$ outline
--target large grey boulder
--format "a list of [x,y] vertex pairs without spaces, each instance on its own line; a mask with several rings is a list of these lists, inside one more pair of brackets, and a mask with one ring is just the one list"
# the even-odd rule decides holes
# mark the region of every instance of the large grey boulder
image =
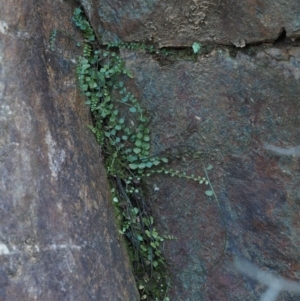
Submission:
[[[151,205],[162,234],[174,235],[178,239],[165,242],[164,252],[170,265],[173,286],[170,290],[171,300],[182,301],[215,300],[225,301],[258,300],[264,289],[263,285],[237,272],[233,263],[235,258],[245,258],[275,275],[299,281],[300,181],[299,161],[300,127],[299,83],[300,75],[300,48],[282,44],[277,47],[264,46],[250,48],[232,53],[226,47],[217,48],[206,54],[200,55],[196,61],[189,59],[163,59],[140,52],[122,51],[122,57],[135,78],[127,83],[148,111],[151,121],[153,154],[170,155],[172,168],[191,174],[205,176],[202,166],[214,165],[208,174],[218,199],[206,196],[204,192],[210,188],[190,180],[165,176],[152,176],[148,182]],[[299,296],[285,293],[278,300],[299,300]],[[201,161],[190,156],[196,150],[202,152]],[[177,160],[175,155],[180,156],[182,160]]]
[[231,45],[242,47],[250,43],[257,43],[276,40],[285,30],[288,37],[300,38],[300,23],[299,19],[300,7],[298,0],[279,0],[275,1],[269,0],[252,1],[248,0],[239,1],[231,0],[227,1],[221,0],[189,0],[183,1],[171,0],[129,0],[125,1],[119,0],[82,0],[81,2],[84,6],[94,27],[98,33],[99,38],[105,43],[113,41],[118,38],[128,42],[132,41],[156,43],[161,47],[165,46],[176,47],[189,46],[196,42],[213,43]]
[[[282,1],[221,1],[217,0],[157,1],[81,0],[83,5],[98,35],[99,40],[104,44],[115,41],[139,42],[172,47],[190,47],[195,41],[205,45],[203,53],[197,58],[179,53],[178,48],[173,58],[156,55],[151,56],[141,51],[121,51],[122,56],[135,78],[127,83],[146,109],[151,120],[153,154],[166,153],[174,157],[170,166],[190,173],[204,176],[203,166],[213,165],[213,169],[208,172],[218,200],[205,196],[206,187],[189,180],[162,176],[152,176],[148,182],[150,203],[161,233],[177,236],[177,240],[165,242],[164,254],[170,265],[173,285],[170,289],[171,301],[219,300],[223,301],[258,300],[266,288],[262,284],[240,274],[232,264],[237,257],[245,258],[267,271],[280,276],[299,281],[299,224],[300,176],[299,167],[300,121],[299,88],[300,52],[299,48],[300,28],[300,6],[298,0]],[[299,300],[299,296],[287,292],[281,294],[276,300]],[[194,160],[189,154],[182,155],[187,149],[190,153],[196,150],[202,151],[202,160]],[[183,157],[178,162],[175,155]]]
[[[91,120],[88,110],[76,87],[75,68],[75,59],[81,52],[74,40],[81,41],[72,24],[71,17],[77,3],[73,1],[39,1],[33,0],[23,1],[7,0],[0,3],[0,264],[0,301],[26,301],[33,300],[54,301],[71,300],[82,301],[93,300],[130,301],[139,299],[122,241],[119,240],[105,172],[100,159],[101,153],[93,135],[87,127]],[[53,29],[60,30],[53,41],[51,51],[49,38]]]

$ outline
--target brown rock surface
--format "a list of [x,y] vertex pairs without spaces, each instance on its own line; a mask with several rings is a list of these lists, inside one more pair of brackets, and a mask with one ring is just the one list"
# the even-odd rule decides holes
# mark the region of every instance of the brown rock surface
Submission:
[[299,19],[300,7],[298,0],[279,0],[275,1],[267,0],[245,0],[241,1],[229,0],[187,0],[183,1],[173,0],[129,0],[125,1],[119,0],[81,0],[91,20],[94,27],[98,32],[100,39],[105,43],[113,41],[117,37],[125,41],[133,41],[157,43],[160,47],[167,46],[173,47],[190,46],[195,42],[217,43],[242,47],[246,44],[267,41],[275,41],[285,28],[288,37],[295,38],[300,38],[300,23]]
[[[71,21],[72,14],[77,4],[73,1],[6,0],[0,3],[0,222],[0,301],[25,301],[34,300],[53,301],[82,300],[113,301],[138,300],[136,288],[122,243],[118,241],[113,209],[110,202],[110,197],[105,172],[99,159],[100,151],[91,132],[85,126],[91,122],[87,108],[76,90],[75,69],[75,57],[82,52],[75,45],[74,37],[79,41]],[[50,50],[49,39],[52,29],[60,29],[53,46],[54,51]]]
[[[182,301],[215,300],[224,301],[259,300],[265,287],[246,276],[242,277],[233,267],[233,260],[237,257],[245,258],[275,275],[299,281],[300,185],[300,150],[300,106],[299,102],[300,56],[299,48],[282,44],[275,47],[265,46],[249,48],[233,53],[225,47],[216,49],[194,61],[188,58],[179,60],[163,59],[140,52],[121,51],[127,67],[133,74],[135,78],[129,82],[131,89],[141,100],[151,119],[153,154],[167,149],[180,155],[179,149],[189,146],[202,152],[202,160],[205,165],[212,164],[214,168],[208,174],[218,197],[219,205],[214,198],[205,197],[204,191],[208,188],[189,180],[162,176],[153,176],[149,181],[149,190],[156,219],[162,233],[178,236],[176,240],[166,242],[165,252],[172,274],[171,300]],[[190,174],[204,175],[201,161],[182,155],[186,161],[172,161],[173,166]],[[299,296],[285,293],[276,300],[299,300]],[[224,251],[224,236],[227,235],[226,246]]]

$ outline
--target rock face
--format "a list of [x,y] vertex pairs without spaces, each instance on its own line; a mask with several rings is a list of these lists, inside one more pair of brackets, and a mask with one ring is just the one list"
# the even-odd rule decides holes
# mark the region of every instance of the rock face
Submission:
[[[299,1],[222,1],[216,0],[204,1],[190,0],[184,1],[94,0],[81,0],[102,44],[114,41],[141,42],[172,47],[191,46],[195,41],[207,46],[202,54],[197,57],[176,53],[171,59],[157,55],[151,56],[139,51],[121,51],[127,66],[136,78],[127,83],[148,111],[151,121],[153,153],[167,152],[182,157],[180,161],[173,159],[170,166],[188,173],[205,176],[203,166],[214,165],[208,174],[218,199],[204,195],[207,188],[192,181],[164,176],[153,176],[149,181],[148,185],[152,208],[161,232],[177,236],[177,240],[166,242],[165,254],[170,266],[173,283],[170,293],[171,300],[181,301],[216,300],[226,301],[249,300],[258,300],[265,289],[263,285],[239,273],[232,264],[235,258],[245,258],[260,267],[276,275],[299,281],[299,225],[300,175],[299,166],[300,150],[300,114],[299,96],[300,44]],[[276,300],[299,300],[299,296],[283,292]],[[202,153],[201,160],[192,159],[185,151],[190,153],[200,149]]]
[[[245,258],[268,271],[290,279],[299,280],[300,182],[299,160],[300,124],[299,86],[300,72],[300,47],[290,47],[284,44],[275,47],[265,46],[251,48],[231,54],[227,48],[218,48],[205,55],[200,55],[196,61],[186,59],[164,60],[139,52],[121,51],[127,67],[133,74],[135,79],[128,83],[148,111],[151,121],[153,154],[166,150],[181,156],[182,160],[173,159],[171,166],[188,174],[205,176],[202,163],[206,166],[212,164],[214,168],[207,172],[218,199],[206,197],[204,191],[209,188],[189,180],[162,176],[152,177],[149,181],[149,190],[155,215],[162,233],[175,235],[178,239],[166,242],[165,252],[173,277],[173,286],[170,291],[171,300],[181,301],[212,300],[230,301],[243,300],[258,300],[265,287],[247,277],[242,277],[233,266],[234,258]],[[198,150],[202,152],[202,160],[181,154],[187,149],[191,152]],[[286,293],[277,300],[299,300],[299,296]]]
[[[105,173],[100,160],[100,151],[87,125],[91,123],[90,116],[82,98],[76,90],[75,69],[75,59],[82,50],[74,45],[82,39],[76,33],[71,21],[72,14],[77,4],[72,1],[27,1],[9,0],[0,3],[0,179],[0,215],[1,219],[0,240],[0,300],[11,301],[43,300],[47,301],[78,300],[121,300],[138,300],[138,296],[122,242],[118,241],[113,209],[110,202],[110,197]],[[52,29],[59,29],[54,40],[48,42]]]
[[[235,258],[244,258],[276,275],[299,281],[300,183],[300,104],[300,47],[294,39],[300,38],[299,1],[245,1],[155,1],[81,0],[83,5],[103,44],[116,39],[156,43],[160,46],[190,46],[194,41],[210,44],[198,57],[176,51],[170,58],[137,51],[122,50],[121,54],[135,78],[127,82],[129,88],[141,101],[151,119],[153,153],[167,153],[171,159],[170,166],[190,174],[205,176],[203,166],[214,165],[208,174],[217,198],[204,196],[208,187],[189,180],[165,176],[153,176],[148,180],[149,199],[161,233],[173,235],[178,239],[165,242],[164,252],[172,275],[171,301],[219,301],[258,300],[265,289],[263,285],[239,273],[232,265]],[[124,249],[118,237],[104,169],[99,161],[100,150],[86,125],[91,122],[88,111],[76,89],[74,70],[76,56],[82,52],[76,45],[80,38],[73,27],[70,19],[77,2],[70,1],[9,0],[0,4],[0,176],[1,225],[0,238],[0,300],[12,301],[17,300],[108,300],[133,301],[139,299]],[[281,39],[275,43],[237,49],[228,45],[243,47],[250,43],[272,42],[282,34]],[[276,300],[297,301],[300,296],[283,293]],[[197,150],[203,154],[196,160],[191,156]],[[52,29],[59,29],[55,35],[51,34]]]
[[287,2],[283,0],[274,1],[266,0],[253,1],[247,0],[242,1],[228,0],[187,0],[183,1],[167,0],[130,0],[126,1],[118,0],[81,0],[95,28],[98,32],[100,39],[105,43],[110,42],[115,39],[119,38],[125,41],[133,41],[157,43],[160,47],[167,46],[173,47],[190,46],[195,42],[214,43],[232,45],[242,48],[246,44],[267,41],[274,41],[285,29],[288,37],[295,38],[300,38],[300,25],[299,20],[300,6],[298,0],[291,0]]

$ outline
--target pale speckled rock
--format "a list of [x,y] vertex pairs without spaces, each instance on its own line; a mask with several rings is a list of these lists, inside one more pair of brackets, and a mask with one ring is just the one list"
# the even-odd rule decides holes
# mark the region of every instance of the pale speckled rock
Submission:
[[[180,145],[188,145],[203,152],[204,165],[212,164],[214,167],[209,173],[221,207],[226,227],[226,232],[216,201],[205,196],[204,192],[206,188],[191,181],[163,176],[153,176],[148,184],[153,210],[161,232],[176,236],[177,240],[165,242],[165,254],[172,273],[173,285],[170,291],[171,300],[182,301],[227,301],[258,300],[264,289],[262,285],[238,273],[233,266],[233,259],[237,257],[245,258],[268,271],[280,276],[300,281],[299,249],[300,243],[300,172],[299,168],[300,120],[299,87],[300,71],[300,48],[278,45],[278,47],[262,46],[236,52],[234,57],[226,47],[213,50],[206,55],[200,55],[197,61],[179,60],[160,60],[141,52],[121,51],[127,67],[135,77],[128,82],[130,88],[141,100],[151,119],[153,153]],[[204,175],[201,162],[187,158],[185,162],[172,161],[172,165],[191,174]],[[278,301],[297,301],[300,297],[286,293],[279,296]],[[223,255],[224,239],[227,231],[226,251]]]
[[243,48],[246,44],[267,41],[275,41],[285,28],[288,37],[295,38],[300,38],[300,6],[298,0],[279,0],[275,1],[267,0],[254,1],[250,0],[237,1],[233,0],[210,0],[206,1],[200,0],[187,0],[183,1],[173,0],[129,0],[125,1],[119,0],[81,0],[101,40],[106,43],[119,38],[125,41],[133,41],[157,43],[160,47],[167,46],[171,47],[190,46],[196,41],[200,42],[233,45]]
[[[69,300],[84,301],[92,300],[103,301],[130,301],[139,299],[125,250],[121,241],[119,241],[105,173],[100,160],[100,149],[87,126],[91,121],[88,111],[76,88],[75,71],[75,59],[81,52],[71,37],[81,41],[71,21],[72,13],[78,4],[73,1],[65,1],[7,0],[0,3],[0,226],[0,301],[27,301],[32,300],[55,301]],[[50,50],[49,39],[52,29],[60,29],[54,44],[54,51]]]

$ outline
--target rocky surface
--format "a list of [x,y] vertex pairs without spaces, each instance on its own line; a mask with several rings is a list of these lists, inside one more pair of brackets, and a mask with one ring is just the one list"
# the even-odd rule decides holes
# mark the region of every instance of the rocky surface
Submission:
[[[161,232],[167,234],[174,235],[178,238],[165,243],[165,253],[172,273],[173,285],[170,291],[171,300],[181,301],[216,300],[225,301],[258,300],[266,287],[245,276],[240,275],[233,266],[234,258],[244,258],[276,275],[299,281],[300,181],[299,159],[300,123],[299,87],[300,71],[300,47],[292,47],[283,43],[274,47],[265,45],[232,52],[227,47],[216,48],[198,57],[168,58],[148,55],[142,52],[121,51],[127,67],[136,77],[128,83],[148,111],[151,121],[153,153],[159,153],[167,149],[172,160],[170,165],[191,174],[204,175],[202,163],[206,166],[212,163],[213,167],[208,173],[218,199],[205,196],[206,187],[189,180],[162,176],[153,176],[148,184],[152,207]],[[192,159],[190,155],[181,153],[187,150],[191,153],[197,150],[202,152],[201,160]],[[277,300],[299,300],[299,296],[284,293]],[[174,155],[179,155],[181,160],[174,159]]]
[[118,0],[81,0],[101,40],[106,43],[119,38],[125,41],[134,41],[156,43],[161,47],[166,46],[175,47],[190,46],[195,42],[213,43],[231,45],[243,48],[246,44],[267,41],[275,41],[285,29],[288,37],[295,38],[300,38],[300,23],[299,19],[300,7],[298,0],[279,0],[275,1],[267,0],[252,1],[248,0],[239,1],[231,0],[187,0],[183,1],[173,0],[130,0],[126,1]]
[[[82,41],[72,25],[71,18],[77,3],[73,1],[29,1],[8,0],[0,3],[0,190],[0,301],[14,301],[45,300],[43,301],[92,300],[114,301],[139,300],[122,242],[118,241],[118,236],[105,173],[100,160],[100,151],[91,132],[86,125],[92,123],[86,105],[76,89],[75,68],[75,59],[82,50],[76,46],[76,41]],[[53,29],[59,29],[54,40],[50,43],[49,38]]]
[[[80,0],[102,43],[116,40],[139,41],[174,47],[189,46],[196,41],[210,45],[197,57],[185,50],[168,57],[123,50],[121,54],[135,78],[126,83],[148,111],[151,121],[153,153],[165,153],[171,158],[171,167],[205,177],[203,166],[214,165],[207,173],[218,198],[204,196],[207,187],[188,180],[154,175],[148,180],[149,199],[160,233],[175,235],[178,239],[165,242],[164,252],[172,274],[171,301],[223,301],[258,300],[266,287],[246,276],[242,276],[232,265],[235,258],[245,258],[273,274],[299,281],[300,183],[300,108],[299,104],[300,48],[291,40],[299,38],[299,1],[244,1],[156,1]],[[104,170],[99,160],[101,154],[93,136],[86,126],[91,120],[83,100],[76,90],[74,70],[76,57],[82,52],[76,45],[80,38],[70,20],[76,1],[61,1],[9,0],[0,4],[0,209],[0,300],[110,300],[131,301],[139,300],[122,243],[117,240],[116,227]],[[284,292],[277,300],[296,301],[300,297]],[[271,42],[281,37],[274,45],[266,44],[249,47],[249,43]],[[201,159],[192,159],[193,150],[202,151]],[[59,29],[55,39],[49,39],[53,29]]]

